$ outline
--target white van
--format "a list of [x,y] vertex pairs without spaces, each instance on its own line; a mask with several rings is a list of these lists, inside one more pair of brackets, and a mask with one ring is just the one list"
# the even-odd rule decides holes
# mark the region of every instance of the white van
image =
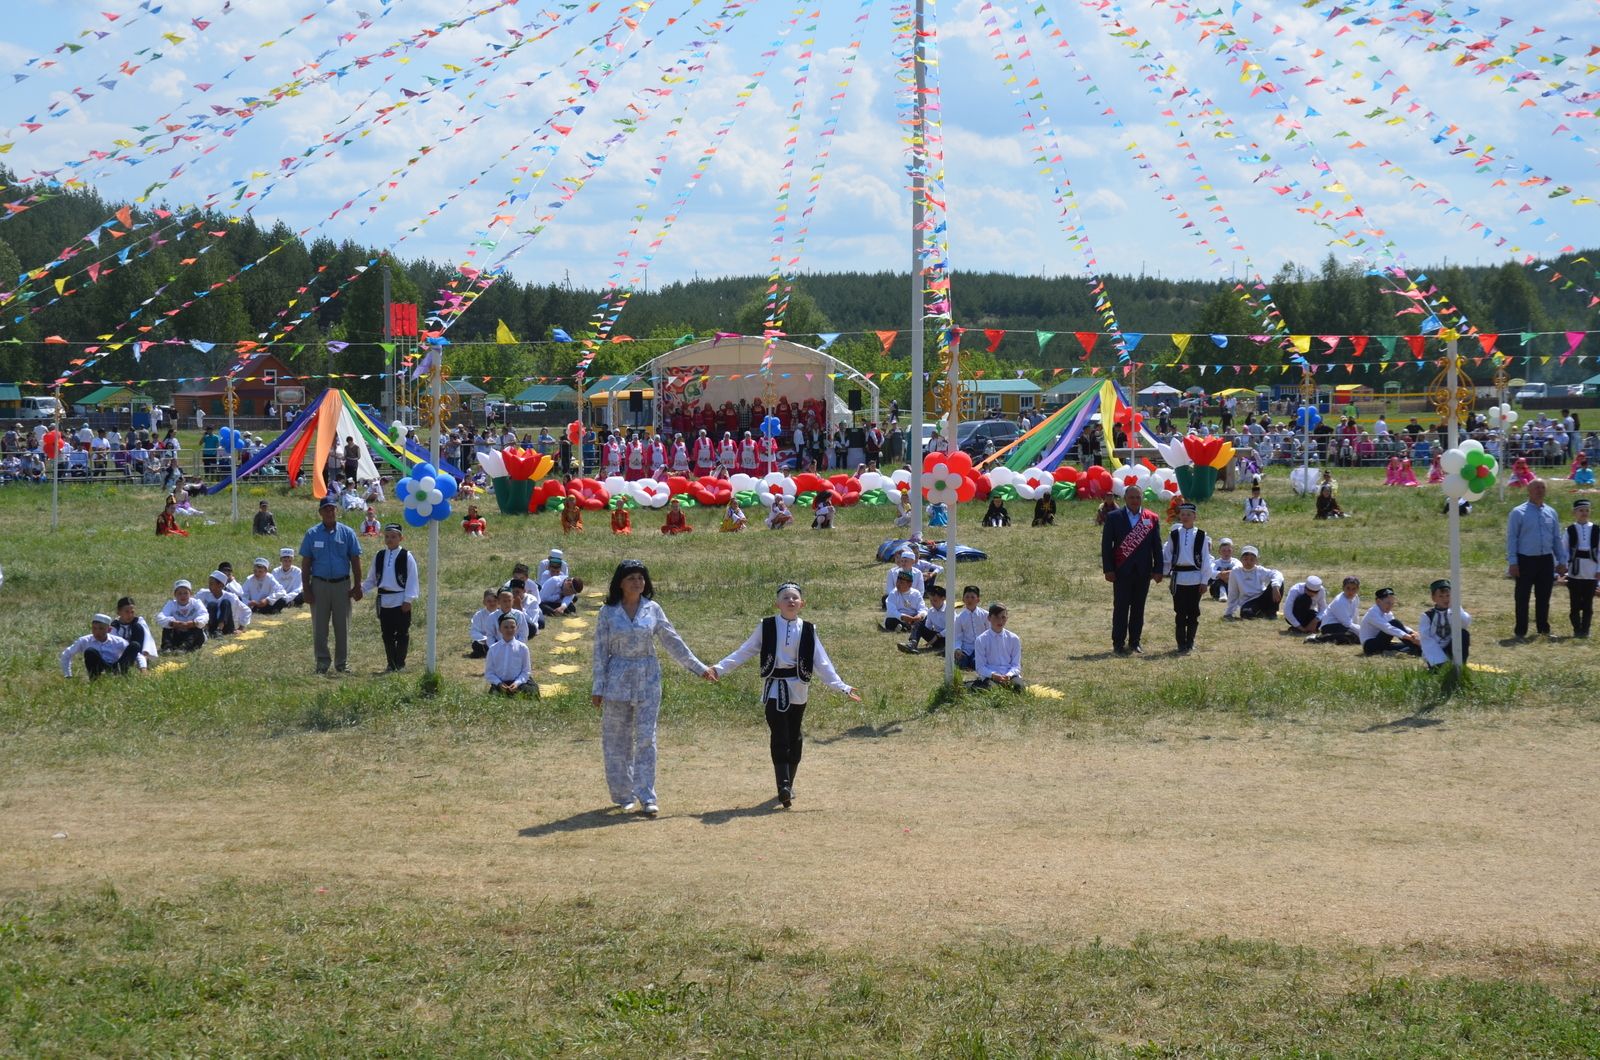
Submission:
[[1514,400],[1520,402],[1532,399],[1541,399],[1549,396],[1548,384],[1542,383],[1525,383],[1514,395]]
[[22,396],[20,400],[15,419],[26,421],[52,421],[65,414],[53,396]]

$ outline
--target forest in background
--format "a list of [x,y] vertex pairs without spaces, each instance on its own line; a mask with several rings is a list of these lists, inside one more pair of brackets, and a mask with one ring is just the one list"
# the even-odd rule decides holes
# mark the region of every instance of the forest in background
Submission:
[[[216,214],[177,215],[117,241],[105,229],[97,249],[82,240],[126,207],[88,191],[63,192],[17,185],[0,169],[0,185],[10,199],[42,192],[49,200],[0,220],[0,382],[45,380],[59,376],[82,346],[44,344],[49,335],[84,344],[107,334],[123,340],[195,339],[219,344],[207,353],[186,345],[151,345],[136,364],[130,348],[108,355],[89,373],[96,379],[135,379],[216,374],[234,359],[232,343],[269,336],[280,358],[304,374],[382,372],[382,332],[382,269],[369,268],[333,298],[321,301],[380,252],[370,247],[324,239],[305,244],[287,226]],[[956,324],[970,330],[962,358],[967,373],[1010,374],[1020,369],[1080,366],[1081,349],[1069,333],[1105,329],[1084,278],[957,272],[952,283]],[[522,283],[508,277],[487,290],[450,331],[454,374],[514,379],[570,376],[580,346],[549,341],[557,328],[581,340],[604,291],[565,284]],[[1518,357],[1522,332],[1585,331],[1594,327],[1589,294],[1576,284],[1594,276],[1594,266],[1567,258],[1544,271],[1516,264],[1420,266],[1412,274],[1423,274],[1481,329],[1502,334],[1499,350]],[[686,334],[762,333],[767,277],[746,275],[668,284],[633,296],[614,331],[641,341],[603,345],[589,376],[622,372],[672,347]],[[887,356],[872,331],[905,329],[909,293],[906,273],[831,272],[800,275],[785,329],[800,342],[823,333],[844,333],[830,352],[865,372],[906,371],[910,343],[898,340]],[[1280,270],[1267,285],[1289,331],[1298,334],[1415,334],[1420,316],[1396,314],[1408,303],[1382,290],[1379,280],[1330,256]],[[1102,279],[1128,332],[1245,335],[1264,330],[1227,281],[1108,275]],[[448,264],[416,259],[391,263],[393,300],[418,302],[426,314],[456,270]],[[1195,362],[1281,364],[1281,351],[1236,343],[1224,352],[1199,341],[1190,349]],[[1595,373],[1594,361],[1552,362],[1522,374],[1554,382],[1574,382]],[[83,252],[45,277],[27,283],[24,273],[50,263],[69,245]],[[1014,330],[991,355],[971,330]],[[1163,339],[1139,351],[1153,360],[1172,357]],[[1163,369],[1159,377],[1186,386],[1197,373]],[[508,345],[493,342],[500,320],[521,341]],[[312,314],[281,338],[277,329],[309,309]],[[70,275],[68,297],[58,299],[53,280]],[[82,273],[90,261],[103,263],[93,284]],[[1058,332],[1055,341],[1042,349],[1036,331]],[[334,355],[326,347],[330,340],[357,344]],[[1101,341],[1095,363],[1105,364],[1111,345]],[[1593,335],[1579,353],[1600,353]],[[131,216],[144,223],[153,216],[140,207]],[[124,264],[114,256],[125,244],[132,248]]]

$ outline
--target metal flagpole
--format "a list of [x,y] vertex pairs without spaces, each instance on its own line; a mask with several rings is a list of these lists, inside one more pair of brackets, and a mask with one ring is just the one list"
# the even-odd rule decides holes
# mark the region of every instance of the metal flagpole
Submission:
[[230,372],[225,381],[225,405],[228,416],[228,426],[231,445],[225,451],[229,463],[231,504],[231,520],[236,525],[239,520],[238,487],[237,474],[238,468],[236,432],[234,428],[236,401],[233,378]]
[[[957,528],[959,503],[951,503],[949,507],[949,519],[946,540],[946,581],[945,676],[947,685],[955,681],[955,624],[959,585],[957,578]],[[950,331],[950,354],[946,390],[947,413],[946,452],[952,454],[958,451],[957,439],[960,401],[959,380],[959,338],[952,327]]]
[[382,269],[383,326],[382,332],[386,346],[384,358],[385,367],[384,380],[384,412],[391,423],[397,419],[397,392],[396,375],[398,368],[398,357],[394,349],[393,310],[391,291],[391,267],[386,257]]
[[[1451,649],[1453,665],[1458,678],[1463,668],[1462,629],[1463,590],[1461,566],[1460,505],[1455,499],[1448,501],[1451,578]],[[1460,443],[1460,417],[1462,403],[1458,388],[1458,339],[1453,337],[1448,340],[1447,349],[1448,362],[1447,373],[1448,407],[1446,411],[1449,447],[1456,450]]]
[[[1303,485],[1309,495],[1312,485],[1309,479],[1310,442],[1312,413],[1306,410],[1302,416],[1303,449],[1302,458]],[[1303,369],[1303,375],[1300,391],[1303,409],[1310,410],[1315,408],[1316,389],[1312,368],[1307,364]]]
[[[1498,456],[1501,473],[1498,477],[1498,499],[1503,503],[1506,498],[1506,477],[1505,473],[1509,448],[1509,424],[1502,420],[1499,425],[1499,448]],[[1498,393],[1498,406],[1502,409],[1506,407],[1506,388],[1509,381],[1509,375],[1503,361],[1497,366],[1493,381]]]
[[[432,518],[429,522],[428,562],[427,633],[426,637],[425,672],[431,675],[437,673],[437,631],[439,544],[440,521]],[[439,465],[441,450],[440,442],[444,418],[442,404],[442,369],[443,353],[441,348],[433,352],[434,361],[430,373],[431,410],[430,461],[437,470]]]
[[911,347],[911,421],[909,433],[910,495],[912,510],[911,532],[920,533],[924,528],[922,487],[924,396],[925,381],[923,256],[925,211],[926,125],[925,97],[926,79],[924,42],[925,14],[924,0],[915,0],[913,28],[913,61],[915,88],[912,134],[912,172]]
[[54,389],[55,400],[54,429],[57,438],[55,455],[50,457],[52,472],[52,494],[51,525],[53,531],[59,529],[59,478],[60,460],[64,447],[64,440],[61,430],[61,417],[63,406],[61,399],[61,388],[58,384]]

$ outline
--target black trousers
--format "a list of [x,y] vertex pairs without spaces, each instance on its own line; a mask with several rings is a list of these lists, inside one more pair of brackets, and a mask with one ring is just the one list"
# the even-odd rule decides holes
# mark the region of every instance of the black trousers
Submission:
[[1136,647],[1140,645],[1144,618],[1144,611],[1150,584],[1150,570],[1142,567],[1131,570],[1117,572],[1113,586],[1113,604],[1112,637],[1114,647]]
[[1193,647],[1198,628],[1201,611],[1201,598],[1206,587],[1200,584],[1190,585],[1174,584],[1172,588],[1173,603],[1175,616],[1175,632],[1177,646],[1181,649]]
[[[1470,654],[1470,641],[1471,637],[1470,630],[1461,630],[1462,648],[1462,656],[1461,662],[1464,667],[1469,660]],[[1453,661],[1453,655],[1451,647],[1448,643],[1445,648],[1448,661]]]
[[1574,635],[1578,637],[1585,637],[1589,635],[1594,609],[1597,581],[1593,579],[1577,580],[1569,578],[1567,584],[1570,603],[1570,617]]
[[794,778],[801,760],[803,748],[802,723],[806,704],[789,704],[785,710],[778,710],[778,700],[768,700],[766,704],[766,718],[770,734],[770,751],[777,787],[780,793],[791,790]]
[[1368,656],[1389,653],[1399,653],[1413,655],[1421,655],[1420,650],[1407,642],[1399,640],[1386,633],[1380,633],[1362,643],[1363,654]]
[[125,675],[136,666],[141,646],[132,643],[115,662],[107,663],[97,651],[87,651],[83,653],[86,672],[91,681],[107,674]]
[[199,650],[205,644],[206,633],[201,629],[175,630],[169,628],[162,631],[160,652],[187,652]]
[[934,649],[941,650],[945,647],[945,638],[943,632],[929,629],[926,618],[918,621],[911,630],[910,643],[915,646],[926,640]]
[[486,658],[488,653],[488,646],[487,642],[474,641],[471,645],[469,657],[475,659],[482,658]]
[[231,600],[222,600],[206,604],[210,618],[206,627],[206,633],[211,636],[218,633],[231,634],[236,631],[236,623]]
[[1322,625],[1318,632],[1324,642],[1345,645],[1352,645],[1360,643],[1357,631],[1340,623],[1334,622]]
[[409,638],[412,616],[404,607],[399,605],[391,607],[378,607],[381,636],[389,669],[395,670],[404,668],[409,647]]
[[1271,588],[1241,604],[1239,615],[1242,619],[1268,618],[1276,616],[1278,612],[1278,604],[1273,595]]
[[1533,556],[1518,554],[1518,575],[1515,582],[1515,621],[1514,632],[1517,637],[1526,636],[1528,631],[1530,593],[1534,599],[1534,623],[1539,634],[1551,634],[1549,607],[1555,579],[1554,560],[1553,555]]

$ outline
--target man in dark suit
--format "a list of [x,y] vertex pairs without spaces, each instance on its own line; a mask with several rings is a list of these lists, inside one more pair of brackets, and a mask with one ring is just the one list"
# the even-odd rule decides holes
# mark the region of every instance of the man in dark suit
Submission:
[[1162,581],[1162,566],[1159,521],[1154,514],[1142,509],[1142,494],[1138,486],[1128,486],[1124,494],[1125,507],[1105,518],[1102,536],[1102,564],[1105,580],[1113,584],[1113,608],[1112,637],[1115,654],[1144,654],[1140,645],[1146,599],[1150,583]]

